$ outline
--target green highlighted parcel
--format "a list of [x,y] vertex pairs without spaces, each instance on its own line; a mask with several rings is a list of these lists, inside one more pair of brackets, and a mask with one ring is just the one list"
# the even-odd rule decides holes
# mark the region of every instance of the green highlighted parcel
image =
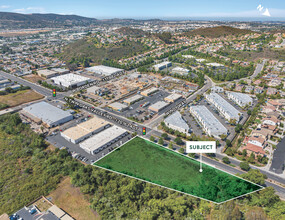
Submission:
[[203,172],[199,173],[200,163],[197,161],[172,151],[139,137],[136,137],[100,160],[95,163],[94,165],[144,180],[166,187],[219,203],[263,188],[259,186],[239,178],[207,165],[203,164]]

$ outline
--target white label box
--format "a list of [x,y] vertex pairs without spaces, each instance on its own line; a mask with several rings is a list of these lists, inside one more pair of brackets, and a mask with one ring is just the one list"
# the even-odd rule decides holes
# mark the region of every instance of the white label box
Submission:
[[186,144],[186,153],[216,153],[216,142],[214,141],[187,141]]

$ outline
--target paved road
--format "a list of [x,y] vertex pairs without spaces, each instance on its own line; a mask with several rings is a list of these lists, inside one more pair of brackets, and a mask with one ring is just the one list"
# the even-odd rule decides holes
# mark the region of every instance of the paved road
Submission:
[[7,72],[0,71],[0,75],[4,76],[4,77],[13,81],[15,81],[19,83],[20,84],[31,87],[32,89],[45,96],[52,96],[52,92],[51,90],[40,86],[23,79],[19,77],[17,77],[11,74],[5,73]]
[[[186,104],[188,104],[194,101],[194,100],[197,96],[199,94],[203,95],[206,91],[212,87],[213,83],[213,82],[209,77],[205,75],[206,81],[205,85],[200,89],[195,92],[186,99]],[[165,114],[161,114],[161,115],[147,124],[146,125],[152,128],[156,127],[161,121],[164,117]]]
[[[36,91],[46,96],[50,96],[51,92],[50,90],[34,84],[20,78],[11,75],[4,72],[0,71],[0,74],[11,80],[16,81],[24,85],[29,86]],[[126,129],[132,132],[136,131],[141,134],[142,128],[143,127],[147,127],[147,133],[148,133],[146,137],[149,137],[150,135],[161,136],[162,133],[153,129],[150,127],[143,125],[138,124],[125,118],[113,114],[109,112],[107,114],[117,117],[115,118],[119,118],[123,121],[134,124],[138,127],[138,130],[134,130],[129,128],[130,127],[125,127],[113,121],[111,121],[112,123],[125,128]],[[222,163],[205,157],[203,157],[203,161],[217,167],[218,168],[226,170],[226,171],[234,174],[242,171],[239,170],[234,168],[233,168]],[[207,76],[207,83],[198,91],[192,95],[187,99],[188,104],[189,103],[195,99],[198,94],[203,94],[212,86],[212,82]],[[267,172],[260,169],[259,170],[264,173],[271,179],[277,181],[281,183],[285,183],[284,179],[268,172]],[[271,183],[267,181],[266,184],[269,186],[273,186],[278,193],[285,196],[285,188],[283,188],[275,184]],[[234,165],[238,166],[240,161],[236,161],[231,158],[230,159]],[[69,94],[70,93],[61,93],[61,95],[56,97],[61,99],[65,96]],[[80,100],[76,100],[78,101],[89,106],[93,106]],[[107,112],[105,110],[98,108],[97,109],[103,112]],[[223,155],[217,155],[217,157],[223,157]],[[173,141],[174,137],[171,137],[171,141]],[[107,121],[109,120],[105,118]],[[178,146],[177,151],[179,148]]]
[[[245,172],[217,161],[203,156],[202,159],[202,161],[215,167],[219,169],[223,170],[232,174],[236,174],[238,173],[240,174],[245,173]],[[274,188],[281,197],[285,198],[285,188],[275,184],[268,181],[265,182],[265,183],[267,187],[271,186]],[[278,181],[272,178],[276,178],[276,176],[273,176],[269,174],[268,177],[270,179],[271,179],[275,181]],[[285,180],[281,178],[277,178],[284,182]],[[232,163],[233,164],[239,166],[236,164],[234,164],[234,162],[230,159]],[[264,172],[262,171],[261,171],[262,173]],[[268,174],[266,173],[265,173],[266,175]]]
[[261,64],[257,64],[256,68],[253,74],[250,78],[251,79],[253,79],[262,71],[267,60],[265,58]]
[[280,143],[275,147],[277,147],[275,151],[274,151],[272,163],[270,169],[270,171],[274,172],[278,174],[282,174],[284,172],[285,156],[285,136]]

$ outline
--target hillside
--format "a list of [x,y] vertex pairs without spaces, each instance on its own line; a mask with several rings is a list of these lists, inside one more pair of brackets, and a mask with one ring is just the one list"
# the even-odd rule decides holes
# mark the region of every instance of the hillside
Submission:
[[23,14],[7,12],[0,12],[0,28],[5,28],[9,29],[16,28],[33,28],[62,27],[78,25],[88,25],[97,21],[96,19],[92,18],[88,18],[80,16],[74,15],[70,15],[48,14]]
[[127,40],[117,43],[111,44],[108,46],[96,47],[93,42],[92,38],[88,38],[81,39],[77,41],[66,46],[62,54],[60,54],[61,59],[65,60],[68,63],[83,64],[84,60],[88,60],[94,63],[100,64],[104,61],[109,60],[117,60],[126,57],[134,55],[134,54],[142,52],[146,50],[145,46],[141,43]]
[[138,36],[143,36],[147,34],[146,32],[140,29],[138,29],[127,27],[122,27],[118,29],[117,28],[116,32],[124,35],[133,36],[140,37]]
[[213,38],[217,38],[222,36],[237,35],[242,35],[247,34],[254,33],[254,32],[250,30],[234,28],[229,26],[217,26],[219,27],[207,28],[201,28],[197,29],[187,32],[184,33],[184,35],[189,36],[200,35],[206,37]]

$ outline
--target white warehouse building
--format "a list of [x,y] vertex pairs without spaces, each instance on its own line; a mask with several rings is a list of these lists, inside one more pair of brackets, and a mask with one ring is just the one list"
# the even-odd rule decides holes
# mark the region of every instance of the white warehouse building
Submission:
[[69,74],[62,75],[55,77],[51,78],[51,80],[53,80],[55,84],[68,88],[66,87],[72,87],[72,88],[84,85],[85,84],[94,81],[94,80],[87,77],[86,77],[71,73],[67,73]]
[[104,76],[109,76],[115,74],[123,73],[125,71],[122,69],[117,68],[101,65],[97,65],[99,66],[95,66],[84,69],[87,70],[89,72]]
[[213,137],[219,138],[220,135],[227,135],[228,131],[227,130],[219,121],[206,107],[202,105],[197,105],[199,106],[191,106],[190,108],[190,112],[198,121],[203,128],[206,133],[210,136],[215,136]]
[[241,93],[233,92],[227,92],[227,94],[228,98],[232,100],[238,104],[239,106],[244,107],[247,105],[250,106],[253,104],[253,100],[249,95]]
[[36,103],[24,108],[23,107],[22,114],[25,116],[33,120],[39,120],[43,122],[48,127],[54,127],[67,122],[73,119],[73,115],[68,112],[58,108],[46,102],[42,101],[43,102]]
[[172,63],[167,61],[166,62],[158,63],[160,64],[156,64],[152,67],[156,70],[154,71],[158,71],[166,68],[172,66]]
[[164,121],[167,127],[168,127],[183,133],[188,134],[190,130],[190,128],[186,122],[184,120],[181,115],[178,111],[176,111],[171,115],[167,117]]
[[216,93],[212,93],[207,95],[206,94],[206,99],[216,107],[219,111],[228,121],[232,120],[236,120],[236,122],[239,122],[242,115],[243,114],[236,109],[229,103],[219,95]]
[[111,126],[111,124],[110,124],[106,121],[97,117],[93,117],[95,118],[90,119],[85,122],[81,123],[74,127],[72,127],[62,132],[61,133],[62,138],[63,137],[67,140],[75,144],[77,144],[82,141],[95,134],[98,133]]
[[176,73],[182,75],[187,75],[189,72],[189,70],[185,68],[180,67],[176,67],[172,69],[172,73]]
[[114,125],[115,126],[110,127],[99,133],[80,143],[79,146],[87,152],[94,155],[95,154],[109,146],[114,143],[118,141],[124,137],[129,134],[126,130]]

